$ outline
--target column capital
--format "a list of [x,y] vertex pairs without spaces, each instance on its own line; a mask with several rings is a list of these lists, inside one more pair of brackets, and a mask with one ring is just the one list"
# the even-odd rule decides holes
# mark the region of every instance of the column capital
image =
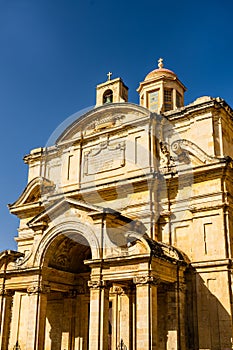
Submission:
[[37,284],[33,284],[29,285],[27,289],[27,293],[30,295],[39,294],[37,293],[45,294],[49,293],[51,289],[50,290],[50,286],[46,285],[41,285],[41,286]]
[[2,287],[0,290],[0,296],[5,296],[12,297],[14,295],[15,291],[13,290],[4,290]]
[[159,277],[152,276],[148,275],[138,275],[140,276],[135,276],[133,279],[134,284],[139,285],[143,285],[147,284],[158,285],[160,282],[161,281]]
[[93,289],[106,288],[108,287],[108,281],[104,281],[104,280],[99,279],[97,280],[89,280],[88,283],[88,287]]
[[110,289],[110,294],[116,294],[118,295],[127,294],[127,293],[130,289],[130,287],[129,286],[113,285]]
[[180,283],[176,282],[176,288],[181,292],[185,293],[187,289],[187,286],[185,282],[178,282]]

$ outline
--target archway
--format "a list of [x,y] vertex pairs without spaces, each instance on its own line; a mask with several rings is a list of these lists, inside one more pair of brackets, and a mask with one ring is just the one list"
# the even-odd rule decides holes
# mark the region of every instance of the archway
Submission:
[[49,286],[49,292],[47,295],[47,302],[44,349],[59,350],[63,349],[70,350],[79,349],[88,350],[89,308],[89,291],[87,286],[87,282],[90,278],[90,269],[88,265],[85,265],[84,261],[92,258],[91,249],[87,240],[79,233],[73,231],[69,231],[64,234],[58,234],[50,243],[46,250],[44,257],[44,262],[42,278],[43,278],[43,283]]
[[113,101],[113,91],[110,89],[109,89],[105,91],[103,95],[103,104],[110,103],[114,102]]

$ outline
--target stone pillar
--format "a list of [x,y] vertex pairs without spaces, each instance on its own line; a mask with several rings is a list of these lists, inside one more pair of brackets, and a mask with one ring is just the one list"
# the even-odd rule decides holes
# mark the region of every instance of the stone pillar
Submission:
[[89,350],[107,350],[108,346],[108,324],[109,302],[109,291],[104,281],[100,280],[92,280],[87,283],[90,288],[90,306],[89,339]]
[[157,284],[159,283],[159,279],[151,276],[146,275],[144,276],[138,276],[134,278],[134,282],[136,285],[136,326],[137,324],[136,333],[136,350],[155,350],[157,347],[157,338],[158,334],[157,329]]
[[184,350],[186,349],[185,330],[185,317],[186,309],[185,311],[186,303],[186,284],[180,281],[178,285],[176,282],[176,290],[177,310],[178,330],[178,341],[179,345],[178,349],[180,350]]
[[14,292],[10,290],[6,290],[8,291],[0,291],[1,307],[0,305],[1,310],[0,315],[1,313],[0,328],[0,349],[3,350],[7,350],[8,346],[9,336],[10,332],[11,312],[12,303],[12,299]]
[[45,330],[46,319],[47,299],[47,294],[50,290],[50,288],[45,286],[40,287],[37,285],[33,285],[28,287],[27,291],[29,296],[29,318],[27,330],[27,339],[26,350],[44,350]]

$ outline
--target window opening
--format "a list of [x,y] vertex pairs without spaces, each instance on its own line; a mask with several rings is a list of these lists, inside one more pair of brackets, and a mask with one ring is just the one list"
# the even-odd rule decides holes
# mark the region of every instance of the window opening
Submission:
[[110,103],[114,102],[113,101],[113,91],[109,89],[105,91],[103,95],[103,104]]

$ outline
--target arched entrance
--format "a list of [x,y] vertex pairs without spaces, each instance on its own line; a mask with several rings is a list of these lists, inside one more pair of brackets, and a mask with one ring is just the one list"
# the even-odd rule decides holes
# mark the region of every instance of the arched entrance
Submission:
[[45,334],[44,349],[59,350],[69,350],[80,349],[84,350],[88,349],[89,325],[89,310],[90,298],[87,283],[90,278],[90,268],[84,264],[84,261],[92,258],[91,249],[87,240],[80,234],[76,232],[66,232],[66,234],[58,234],[52,241],[46,251],[44,258],[43,275],[43,283],[49,287],[49,293],[47,293],[47,306],[46,313]]

